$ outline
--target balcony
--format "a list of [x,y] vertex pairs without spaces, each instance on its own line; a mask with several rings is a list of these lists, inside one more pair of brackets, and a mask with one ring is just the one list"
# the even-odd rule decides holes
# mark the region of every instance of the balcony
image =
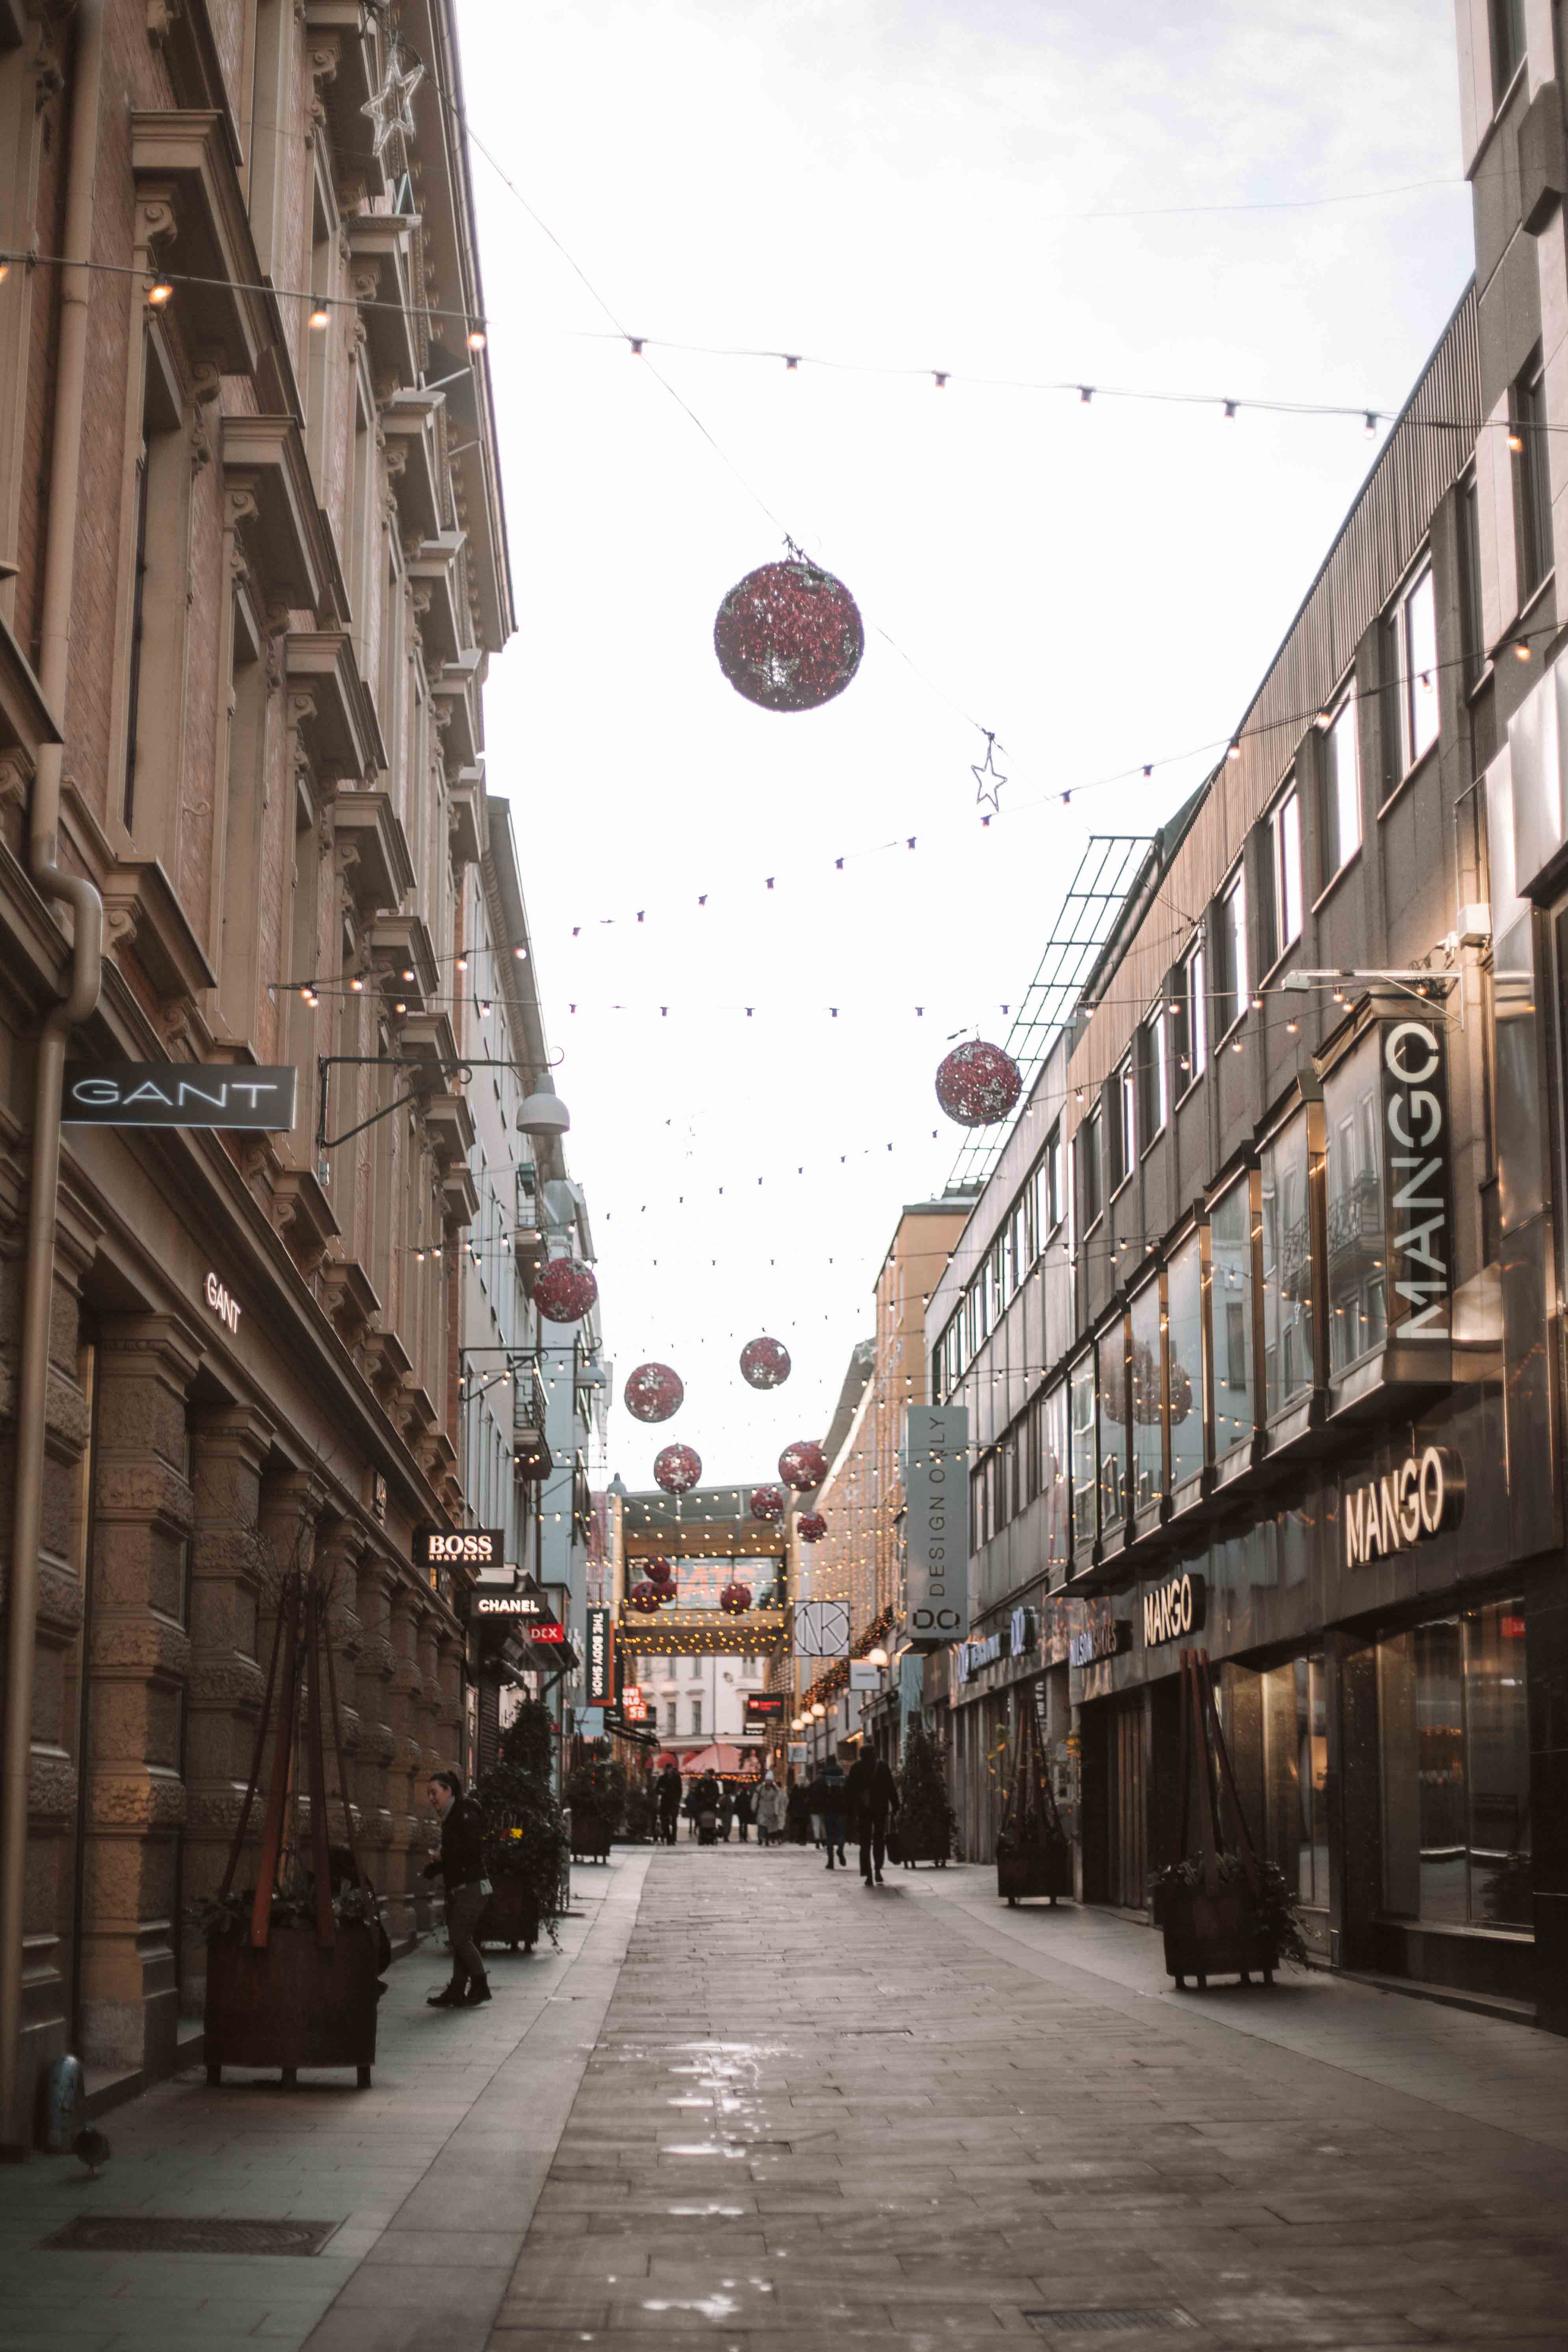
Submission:
[[186,347],[212,356],[225,374],[255,376],[272,338],[277,311],[276,297],[258,292],[261,276],[250,225],[237,173],[226,110],[132,110],[130,119],[132,167],[140,204],[169,206],[173,226],[160,237],[171,267],[183,279],[177,291],[182,336]]
[[359,783],[374,776],[387,764],[384,747],[372,700],[359,672],[352,638],[342,629],[291,633],[287,642],[286,668],[290,688],[309,695],[315,708],[302,727],[319,774]]
[[388,996],[403,1003],[409,1013],[423,1013],[441,991],[441,974],[426,924],[416,915],[383,916],[371,925],[369,932],[370,961]]
[[334,823],[337,844],[350,893],[362,918],[396,910],[414,884],[415,877],[404,828],[388,794],[379,791],[359,791],[339,794],[334,804]]
[[316,501],[300,427],[292,417],[233,415],[220,418],[220,446],[226,488],[247,493],[257,509],[246,527],[246,541],[257,561],[270,600],[293,610],[319,611],[333,568],[327,536]]

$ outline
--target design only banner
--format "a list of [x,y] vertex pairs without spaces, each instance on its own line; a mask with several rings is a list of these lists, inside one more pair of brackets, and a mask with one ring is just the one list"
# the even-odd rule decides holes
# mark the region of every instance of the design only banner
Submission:
[[908,1408],[904,1470],[907,1550],[905,1587],[905,1623],[914,1646],[932,1648],[965,1638],[971,1627],[968,1584],[969,1538],[969,1417],[966,1406],[921,1404]]

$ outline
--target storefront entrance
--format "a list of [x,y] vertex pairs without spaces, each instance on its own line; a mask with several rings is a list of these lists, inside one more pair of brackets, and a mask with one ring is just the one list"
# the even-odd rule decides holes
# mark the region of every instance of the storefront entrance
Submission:
[[1115,1702],[1110,1711],[1110,1794],[1107,1900],[1124,1907],[1142,1908],[1148,1901],[1148,1718],[1144,1695],[1139,1691]]

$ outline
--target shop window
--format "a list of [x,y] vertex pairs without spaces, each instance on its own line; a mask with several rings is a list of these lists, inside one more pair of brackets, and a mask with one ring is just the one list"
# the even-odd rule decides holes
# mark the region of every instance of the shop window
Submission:
[[1539,347],[1513,386],[1510,395],[1510,449],[1514,451],[1513,478],[1519,597],[1521,604],[1534,594],[1552,568],[1552,543],[1548,427],[1543,368]]
[[1039,1417],[1039,1486],[1045,1501],[1044,1562],[1048,1581],[1058,1582],[1066,1573],[1069,1551],[1068,1505],[1069,1496],[1068,1387],[1059,1382],[1043,1394],[1037,1408]]
[[1325,1081],[1324,1099],[1327,1137],[1327,1260],[1326,1305],[1331,1373],[1336,1375],[1383,1343],[1386,1328],[1386,1286],[1383,1198],[1378,1153],[1376,1038],[1365,1040]]
[[1098,1342],[1100,1404],[1100,1528],[1108,1536],[1124,1521],[1128,1510],[1127,1346],[1124,1323],[1120,1318]]
[[1323,1659],[1320,1656],[1300,1656],[1262,1675],[1265,1849],[1302,1904],[1326,1908],[1329,1901],[1328,1825],[1328,1742]]
[[1262,1154],[1261,1206],[1266,1413],[1271,1416],[1312,1385],[1313,1373],[1312,1275],[1308,1204],[1308,1150],[1306,1119],[1301,1114],[1271,1140]]
[[1377,1645],[1382,1778],[1384,1902],[1389,1913],[1437,1925],[1522,1928],[1532,1923],[1524,1605],[1514,1600],[1418,1627]]
[[1131,1304],[1131,1354],[1130,1370],[1132,1464],[1132,1505],[1137,1511],[1160,1500],[1163,1479],[1163,1411],[1164,1385],[1161,1319],[1160,1286],[1157,1280],[1148,1284]]
[[1363,830],[1359,766],[1358,707],[1353,687],[1332,712],[1325,728],[1321,764],[1322,792],[1323,883],[1331,882],[1360,848]]
[[1254,1383],[1252,1314],[1252,1217],[1249,1181],[1244,1177],[1215,1205],[1210,1215],[1212,1282],[1211,1305],[1215,1377],[1215,1451],[1219,1456],[1252,1436],[1256,1418]]
[[1093,1358],[1086,1356],[1070,1373],[1070,1470],[1072,1541],[1080,1567],[1086,1565],[1097,1534],[1096,1506],[1098,1474],[1096,1450],[1096,1403]]
[[1167,1340],[1169,1358],[1170,1481],[1173,1489],[1202,1470],[1205,1459],[1202,1356],[1203,1293],[1199,1234],[1194,1230],[1172,1255],[1167,1277]]
[[1436,740],[1438,731],[1438,677],[1434,575],[1428,560],[1396,602],[1385,625],[1389,640],[1385,675],[1391,678],[1395,695],[1389,783],[1395,786]]

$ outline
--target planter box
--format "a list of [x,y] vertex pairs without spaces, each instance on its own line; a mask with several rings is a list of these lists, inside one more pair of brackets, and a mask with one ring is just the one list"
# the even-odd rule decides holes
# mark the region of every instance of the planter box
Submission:
[[1190,1975],[1203,1990],[1210,1974],[1237,1974],[1245,1984],[1255,1971],[1269,1985],[1279,1955],[1274,1937],[1265,1923],[1259,1905],[1245,1883],[1224,1885],[1213,1899],[1201,1889],[1171,1885],[1155,1890],[1154,1916],[1163,1932],[1166,1969],[1181,1989]]
[[515,1953],[521,1945],[525,1953],[531,1952],[539,1937],[542,1914],[537,1897],[518,1879],[497,1877],[476,1934],[477,1944],[505,1943]]
[[254,1950],[247,1941],[223,1940],[209,1944],[205,2019],[205,2049],[208,2084],[219,2083],[223,2066],[280,2068],[286,2087],[293,2084],[299,2067],[355,2067],[359,2087],[369,2087],[375,2052],[378,1990],[375,1945],[372,1929],[360,1922],[339,1925],[332,1948],[320,1949],[313,1927],[273,1927],[268,1947]]
[[608,1822],[595,1815],[584,1815],[580,1819],[574,1813],[571,1832],[571,1853],[574,1860],[592,1859],[607,1863],[612,1841]]
[[951,1856],[951,1840],[944,1840],[940,1846],[925,1843],[917,1844],[900,1838],[899,1859],[904,1867],[912,1868],[922,1863],[928,1863],[938,1868],[946,1867]]
[[1014,1906],[1022,1899],[1047,1897],[1054,1904],[1059,1896],[1074,1895],[1073,1858],[1070,1845],[1064,1837],[1016,1853],[1004,1852],[999,1845],[996,1857],[998,1895]]

